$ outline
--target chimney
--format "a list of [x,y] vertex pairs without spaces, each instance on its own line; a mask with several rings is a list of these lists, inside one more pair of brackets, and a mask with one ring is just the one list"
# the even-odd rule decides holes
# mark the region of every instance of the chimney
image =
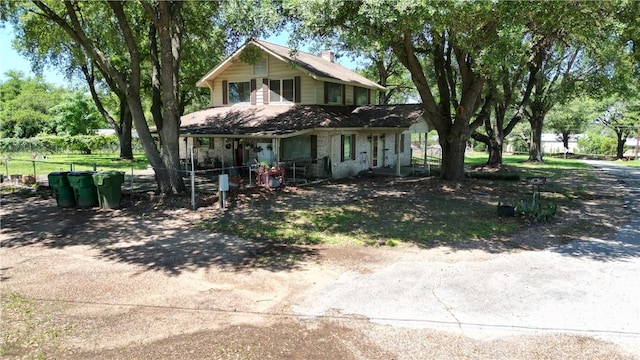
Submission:
[[333,63],[334,61],[334,57],[335,55],[333,51],[329,50],[324,50],[322,53],[321,57],[324,59],[329,61]]

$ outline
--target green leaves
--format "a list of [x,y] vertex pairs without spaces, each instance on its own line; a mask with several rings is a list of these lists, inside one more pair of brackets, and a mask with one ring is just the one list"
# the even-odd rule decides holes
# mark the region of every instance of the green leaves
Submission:
[[34,136],[40,133],[49,131],[52,119],[49,109],[59,103],[63,96],[64,91],[44,82],[42,78],[27,78],[20,72],[9,71],[5,75],[10,78],[4,82],[0,83],[0,98],[1,102],[0,115],[0,136],[5,137],[14,137],[25,138]]
[[53,125],[55,132],[60,135],[88,135],[93,133],[96,129],[109,127],[105,119],[104,120],[95,107],[90,96],[79,91],[75,91],[65,97],[61,103],[51,108],[50,111],[53,116]]

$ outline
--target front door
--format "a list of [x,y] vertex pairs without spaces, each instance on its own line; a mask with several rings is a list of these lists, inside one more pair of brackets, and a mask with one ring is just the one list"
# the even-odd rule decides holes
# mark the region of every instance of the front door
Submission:
[[379,151],[378,146],[379,139],[377,135],[373,135],[375,136],[372,136],[372,152],[371,150],[372,158],[372,162],[371,160],[372,167],[378,167],[378,155]]
[[242,166],[244,163],[244,149],[243,144],[239,141],[234,141],[235,151],[235,165],[238,166]]

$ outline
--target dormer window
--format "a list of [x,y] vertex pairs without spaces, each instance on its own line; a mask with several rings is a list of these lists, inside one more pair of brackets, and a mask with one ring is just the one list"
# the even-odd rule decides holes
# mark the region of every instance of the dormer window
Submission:
[[229,103],[233,104],[234,103],[250,102],[251,92],[250,82],[228,82],[228,95]]

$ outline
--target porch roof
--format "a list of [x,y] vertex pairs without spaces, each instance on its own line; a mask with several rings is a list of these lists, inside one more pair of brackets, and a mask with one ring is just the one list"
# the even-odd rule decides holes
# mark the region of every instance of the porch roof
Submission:
[[387,129],[392,128],[406,130],[422,116],[423,110],[419,103],[409,105],[377,105],[355,106],[301,105],[234,106],[209,108],[181,116],[181,134],[204,135],[241,135],[280,136],[299,132],[305,130],[316,130],[338,128],[365,129]]

